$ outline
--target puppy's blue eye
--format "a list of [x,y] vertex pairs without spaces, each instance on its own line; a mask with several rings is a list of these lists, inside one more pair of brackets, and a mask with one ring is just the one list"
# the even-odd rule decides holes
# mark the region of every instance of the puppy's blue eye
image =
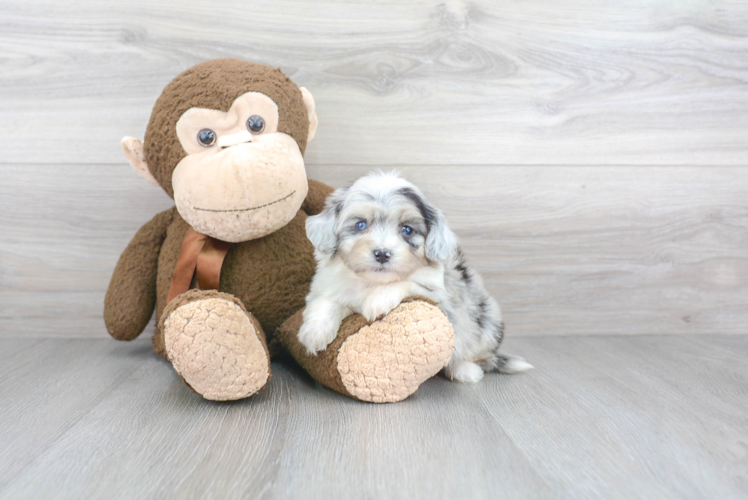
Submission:
[[401,230],[403,235],[406,236],[410,236],[413,234],[413,230],[410,226],[404,225]]
[[367,228],[367,224],[366,221],[360,221],[355,224],[355,228],[359,231],[362,231],[366,229]]

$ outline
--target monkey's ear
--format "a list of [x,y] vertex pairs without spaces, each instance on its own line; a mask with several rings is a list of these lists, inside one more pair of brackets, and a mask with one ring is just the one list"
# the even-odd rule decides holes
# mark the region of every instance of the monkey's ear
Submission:
[[311,93],[304,87],[300,87],[304,103],[308,113],[309,123],[309,130],[307,139],[307,143],[312,141],[316,133],[318,122],[317,116],[315,110],[315,104],[314,99]]
[[130,164],[135,170],[138,175],[150,183],[156,186],[160,186],[149,170],[145,159],[143,145],[142,141],[133,137],[126,136],[121,141],[121,147]]

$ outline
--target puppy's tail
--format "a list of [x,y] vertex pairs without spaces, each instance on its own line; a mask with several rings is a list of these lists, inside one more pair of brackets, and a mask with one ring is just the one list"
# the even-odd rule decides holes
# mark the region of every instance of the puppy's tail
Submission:
[[496,352],[491,358],[478,363],[485,372],[489,372],[494,371],[506,374],[514,374],[524,372],[534,368],[531,364],[527,362],[524,358],[504,353],[500,353]]

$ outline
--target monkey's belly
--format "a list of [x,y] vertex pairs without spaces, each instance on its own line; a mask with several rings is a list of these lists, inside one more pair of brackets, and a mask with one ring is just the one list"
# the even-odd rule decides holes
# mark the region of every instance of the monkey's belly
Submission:
[[[256,240],[232,244],[224,260],[220,281],[220,291],[236,296],[257,319],[268,336],[272,336],[276,328],[284,321],[304,306],[316,265],[313,255],[313,247],[306,236],[305,229],[306,213],[300,210],[289,224],[274,233]],[[175,212],[174,220],[169,228],[160,254],[157,287],[157,312],[159,319],[166,305],[166,298],[182,244],[189,225]],[[193,279],[192,288],[196,287],[197,280]]]
[[267,335],[272,335],[280,324],[304,306],[316,265],[313,255],[313,248],[305,233],[305,221],[307,217],[303,211],[299,211],[289,224],[272,234],[256,240],[233,244],[226,255],[221,273],[220,290],[238,297],[261,324]]

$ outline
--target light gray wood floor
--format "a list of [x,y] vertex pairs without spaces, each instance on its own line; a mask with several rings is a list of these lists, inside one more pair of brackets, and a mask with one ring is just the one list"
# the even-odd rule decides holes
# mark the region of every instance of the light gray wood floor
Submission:
[[102,339],[0,339],[0,498],[478,498],[747,498],[748,482],[748,336],[647,336],[508,338],[507,350],[527,357],[537,369],[521,376],[489,375],[476,386],[454,384],[438,377],[429,381],[412,397],[399,404],[379,405],[359,403],[318,386],[290,363],[274,363],[270,388],[250,399],[231,403],[208,403],[190,392],[144,338],[128,344]]

